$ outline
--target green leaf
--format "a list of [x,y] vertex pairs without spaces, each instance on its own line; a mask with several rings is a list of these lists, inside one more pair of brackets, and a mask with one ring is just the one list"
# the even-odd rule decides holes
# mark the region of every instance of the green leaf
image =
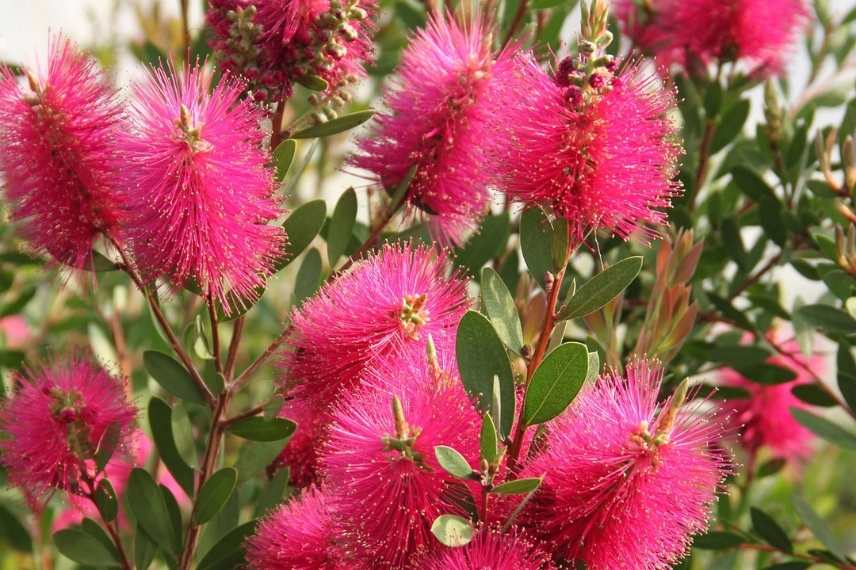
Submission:
[[295,78],[296,82],[310,90],[322,92],[328,90],[328,83],[322,78],[316,75],[300,75]]
[[758,508],[752,507],[750,513],[754,532],[769,544],[778,549],[789,553],[793,551],[793,546],[787,534],[778,524],[774,519]]
[[276,262],[275,267],[277,271],[285,267],[300,255],[319,233],[325,221],[326,215],[326,202],[322,200],[314,200],[302,205],[292,212],[283,224],[283,227],[287,240],[282,257]]
[[194,492],[195,478],[194,471],[186,462],[178,450],[174,437],[172,425],[172,408],[158,397],[152,397],[149,403],[148,414],[151,431],[157,449],[164,464],[188,496],[193,498]]
[[328,258],[331,268],[335,266],[337,262],[346,249],[352,235],[357,213],[357,197],[353,188],[349,188],[340,197],[333,212],[327,235],[327,248]]
[[843,448],[852,449],[856,449],[856,434],[843,428],[832,422],[821,417],[799,408],[791,407],[791,415],[802,425],[820,437]]
[[741,536],[733,533],[721,531],[711,531],[705,534],[695,537],[694,544],[695,548],[706,550],[718,550],[734,548],[746,542]]
[[77,563],[91,566],[112,567],[121,566],[114,551],[106,547],[102,542],[83,530],[79,527],[72,527],[59,531],[53,535],[54,544],[63,555]]
[[356,127],[370,119],[374,115],[374,110],[365,110],[343,115],[326,122],[304,129],[292,135],[292,139],[301,139],[330,136],[336,134],[349,130]]
[[109,480],[105,478],[98,483],[95,493],[95,502],[99,512],[106,522],[111,522],[117,517],[118,511],[117,496]]
[[789,368],[772,364],[764,363],[759,364],[739,365],[734,366],[740,373],[748,379],[759,384],[770,385],[785,383],[792,381],[796,378],[796,373]]
[[232,468],[223,468],[212,475],[202,486],[196,501],[192,519],[196,525],[204,524],[217,514],[224,506],[235,489],[237,478],[237,471]]
[[198,570],[210,570],[242,567],[244,556],[243,546],[247,538],[254,533],[257,521],[252,520],[235,528],[226,535],[215,545],[209,550],[199,563]]
[[316,248],[311,248],[305,257],[298,271],[295,281],[293,294],[295,302],[299,302],[313,295],[318,289],[321,283],[321,258],[320,254]]
[[514,299],[499,274],[490,267],[486,267],[482,269],[481,280],[481,294],[486,312],[499,337],[507,347],[519,354],[523,345],[523,336],[521,323]]
[[160,483],[158,487],[165,504],[171,526],[173,541],[177,549],[183,542],[183,530],[181,510],[176,499],[168,487]]
[[526,425],[543,423],[558,416],[569,406],[581,389],[588,374],[589,352],[584,344],[573,342],[558,345],[536,369],[525,395],[523,418]]
[[784,468],[787,463],[787,460],[783,458],[776,458],[769,460],[760,466],[757,472],[757,477],[762,478],[774,475],[780,472]]
[[515,400],[513,376],[507,352],[490,322],[486,317],[475,311],[468,311],[461,320],[458,328],[456,344],[456,356],[462,381],[469,394],[478,400],[479,409],[489,412],[491,404],[491,396],[493,392],[494,376],[498,376],[500,389],[499,397],[501,404],[501,417],[499,423],[499,431],[504,436],[509,433],[514,419]]
[[800,518],[820,542],[834,554],[842,559],[846,559],[846,550],[840,542],[832,533],[824,521],[804,499],[799,495],[793,495],[793,503],[796,511]]
[[600,374],[600,358],[598,352],[588,352],[588,371],[585,379],[585,383],[593,382]]
[[784,211],[781,202],[765,198],[761,200],[758,208],[760,224],[766,236],[767,236],[780,246],[784,246],[787,240],[788,235],[786,226],[783,219]]
[[483,422],[480,434],[480,447],[481,457],[490,465],[496,465],[500,456],[499,449],[499,442],[496,427],[490,414],[484,414],[483,418]]
[[227,428],[229,432],[242,438],[254,441],[267,442],[280,441],[290,437],[296,431],[296,425],[293,421],[282,418],[266,418],[259,416],[254,416],[235,423],[231,425]]
[[105,431],[102,435],[97,447],[94,458],[98,472],[103,471],[115,451],[118,445],[121,434],[121,427],[117,422],[113,422]]
[[750,109],[750,101],[741,99],[730,106],[727,110],[721,117],[714,135],[711,147],[711,154],[715,154],[737,138],[741,131],[748,117]]
[[580,287],[566,305],[556,317],[560,320],[566,320],[585,316],[603,307],[624,291],[636,278],[642,268],[643,259],[640,255],[622,260],[596,275]]
[[826,407],[832,407],[837,405],[837,401],[826,392],[818,386],[814,384],[803,384],[792,387],[791,391],[793,395],[802,401],[815,406]]
[[737,166],[731,172],[734,182],[741,191],[755,201],[760,203],[763,199],[776,200],[775,194],[768,184],[754,171],[744,166]]
[[436,518],[432,524],[431,531],[438,540],[444,545],[450,547],[459,547],[467,545],[473,538],[474,530],[472,524],[468,520],[456,515],[446,514]]
[[801,307],[795,311],[804,321],[811,325],[831,333],[838,333],[849,334],[856,333],[856,320],[843,310],[828,305],[818,304],[806,305]]
[[101,272],[109,272],[118,270],[120,268],[108,258],[101,253],[95,250],[92,250],[91,255],[92,255],[91,264],[84,266],[84,269],[88,271]]
[[295,155],[297,144],[295,140],[291,139],[286,139],[277,146],[273,153],[274,162],[276,167],[276,180],[281,181],[285,178],[292,163]]
[[434,448],[436,459],[442,468],[447,472],[453,476],[462,479],[468,479],[474,472],[465,458],[457,451],[451,447],[439,445]]
[[149,375],[171,394],[186,401],[203,405],[208,404],[188,372],[183,366],[171,357],[158,351],[150,350],[144,352],[143,357],[144,365]]
[[255,504],[253,518],[257,518],[265,515],[278,504],[279,504],[286,492],[290,476],[289,468],[285,467],[278,470],[274,476],[261,492]]
[[281,441],[269,442],[255,442],[251,441],[242,445],[238,453],[238,458],[235,466],[239,474],[239,483],[251,479],[260,473],[276,459],[283,449],[284,445]]
[[554,228],[550,221],[540,208],[535,207],[525,210],[520,219],[520,247],[530,273],[540,285],[544,287],[546,273],[555,271],[553,259]]
[[136,468],[131,472],[125,496],[130,510],[138,523],[160,548],[174,554],[178,552],[178,545],[175,541],[170,515],[163,495],[151,475],[143,469]]
[[136,570],[145,570],[152,564],[157,552],[157,546],[144,530],[138,525],[134,534],[134,562]]
[[458,265],[465,268],[472,274],[478,274],[481,267],[491,259],[501,254],[510,234],[509,215],[506,211],[497,215],[486,216],[478,232],[471,236],[463,248],[456,250],[455,260]]
[[543,480],[542,476],[532,478],[524,478],[512,480],[504,483],[492,489],[491,493],[506,495],[514,495],[527,494],[533,492],[538,489]]
[[32,540],[28,531],[18,519],[13,512],[8,509],[5,505],[0,504],[0,539],[17,551],[30,554],[33,549]]

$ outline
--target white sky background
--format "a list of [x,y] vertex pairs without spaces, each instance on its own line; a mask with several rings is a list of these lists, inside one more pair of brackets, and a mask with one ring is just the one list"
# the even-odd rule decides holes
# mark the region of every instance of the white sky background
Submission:
[[[98,39],[97,35],[109,29],[112,10],[116,0],[0,0],[0,59],[32,66],[45,53],[49,31],[60,31],[81,43],[86,44]],[[808,301],[816,299],[824,290],[823,286],[806,280],[790,268],[776,268],[774,275],[785,288],[784,305],[789,309],[796,295]],[[138,33],[131,5],[150,6],[154,0],[119,0],[121,7],[117,24],[120,37],[133,39]],[[795,86],[801,86],[807,77],[809,66],[801,51],[787,67]],[[344,175],[328,177],[323,194],[333,200],[342,189],[356,181]],[[120,61],[119,83],[123,85],[140,69],[128,53]],[[856,4],[856,0],[828,0],[831,10],[837,14],[843,14]],[[191,0],[191,24],[195,27],[202,24],[201,0]],[[178,11],[179,0],[161,0],[163,11],[175,15]],[[829,112],[820,115],[817,125],[835,124],[840,116]],[[756,122],[761,116],[760,100],[755,102],[750,123]],[[574,35],[575,25],[570,21],[564,37],[569,41]],[[826,74],[832,73],[834,69],[825,69]],[[761,89],[754,94],[760,99]],[[852,87],[853,78],[848,79]]]

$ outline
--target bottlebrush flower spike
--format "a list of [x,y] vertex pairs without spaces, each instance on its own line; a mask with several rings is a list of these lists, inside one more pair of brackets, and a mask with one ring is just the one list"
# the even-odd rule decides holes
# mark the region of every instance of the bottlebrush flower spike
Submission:
[[776,456],[787,459],[795,459],[805,457],[810,454],[813,434],[795,420],[791,413],[791,408],[807,409],[808,405],[794,395],[792,391],[795,387],[812,384],[814,380],[807,369],[821,375],[825,367],[823,356],[805,357],[795,341],[785,339],[783,334],[773,331],[767,336],[788,354],[773,356],[766,362],[792,371],[796,377],[791,381],[773,385],[764,385],[754,382],[738,371],[726,369],[720,373],[722,384],[740,388],[748,392],[748,398],[730,399],[722,402],[723,409],[733,411],[732,422],[734,430],[740,434],[740,443],[752,452],[766,445]]
[[3,463],[8,470],[11,482],[24,489],[28,495],[37,498],[52,487],[78,494],[94,491],[87,486],[96,477],[95,456],[108,437],[108,430],[118,435],[118,449],[127,451],[134,428],[136,411],[127,398],[124,385],[99,367],[85,360],[76,359],[57,363],[33,373],[32,378],[19,378],[20,389],[5,402],[0,413],[0,424],[7,437],[0,441]]
[[247,560],[250,568],[258,570],[292,570],[296,569],[317,570],[332,570],[346,568],[336,562],[335,549],[335,538],[332,531],[333,523],[329,499],[325,491],[313,487],[304,491],[302,495],[281,506],[261,522],[254,534],[246,543]]
[[115,232],[118,216],[116,184],[118,179],[119,163],[115,142],[121,130],[121,115],[114,91],[92,57],[84,54],[65,38],[53,37],[47,67],[36,75],[28,74],[29,87],[23,88],[8,69],[0,68],[0,170],[5,181],[6,196],[12,204],[12,218],[22,222],[22,231],[34,247],[48,253],[61,262],[79,268],[90,265],[93,241],[101,232]]
[[[656,75],[636,63],[617,73],[612,62],[588,77],[578,70],[580,64],[568,59],[560,63],[554,78],[545,73],[531,56],[520,58],[520,75],[507,96],[520,102],[510,102],[501,117],[502,124],[510,131],[506,158],[500,162],[501,187],[511,198],[526,203],[550,208],[558,216],[568,219],[574,239],[582,239],[590,230],[603,227],[625,239],[641,227],[651,234],[649,226],[663,223],[672,197],[680,193],[680,184],[674,180],[680,148],[677,143],[676,129],[669,116],[675,105],[673,93],[661,85]],[[520,93],[532,94],[522,99]]]
[[491,52],[490,36],[479,21],[460,24],[441,15],[432,18],[426,27],[417,33],[404,53],[399,68],[399,84],[386,94],[386,103],[391,112],[377,115],[373,131],[359,141],[359,151],[350,161],[352,165],[370,171],[382,186],[392,193],[415,169],[406,197],[409,205],[427,214],[434,236],[447,243],[459,243],[467,231],[475,228],[488,207],[489,188],[495,169],[491,160],[496,156],[487,149],[496,138],[491,123],[504,112],[493,93],[492,84],[507,82],[515,70],[512,49],[504,50],[496,59]]
[[330,103],[341,104],[349,97],[344,88],[365,74],[364,65],[372,56],[374,27],[371,18],[377,8],[375,0],[243,0],[211,0],[206,18],[214,33],[212,46],[219,56],[222,67],[226,70],[246,78],[256,100],[274,102],[291,96],[294,82],[303,83],[311,82],[313,77],[323,79],[327,85],[325,96]]
[[742,60],[764,72],[779,72],[789,51],[794,44],[800,30],[808,21],[809,11],[804,0],[652,0],[640,6],[632,0],[621,0],[617,12],[627,31],[645,49],[653,54],[666,56],[664,62],[687,63],[691,58],[706,64],[714,60],[729,61]]
[[228,293],[239,303],[255,300],[283,246],[284,238],[281,228],[266,224],[282,213],[274,197],[274,177],[261,146],[263,135],[259,125],[261,113],[240,99],[241,85],[225,77],[212,89],[211,76],[198,67],[181,72],[162,69],[152,71],[147,80],[135,86],[131,110],[130,135],[124,138],[123,151],[127,166],[126,178],[127,232],[133,244],[136,261],[145,275],[153,279],[165,274],[178,287],[193,279],[207,296],[222,304],[226,311],[230,305]]
[[419,570],[545,570],[555,568],[546,552],[540,546],[522,535],[507,533],[502,534],[497,531],[482,529],[470,543],[463,547],[451,548],[442,548],[414,566]]
[[334,494],[333,502],[336,513],[337,531],[347,556],[357,560],[370,561],[373,568],[403,568],[412,556],[422,555],[438,543],[429,530],[434,519],[441,514],[462,511],[451,500],[450,483],[459,483],[441,468],[435,457],[434,446],[443,445],[455,448],[473,465],[477,465],[480,418],[459,381],[446,372],[434,370],[423,356],[406,366],[402,363],[391,376],[377,377],[338,403],[331,414],[334,419],[320,455],[323,476]]
[[709,514],[708,509],[727,470],[727,457],[715,447],[723,429],[717,417],[705,417],[683,405],[686,392],[680,388],[672,398],[661,406],[656,403],[662,376],[659,366],[642,360],[628,364],[626,379],[613,375],[604,376],[577,399],[574,405],[558,419],[547,440],[547,450],[524,469],[524,476],[546,476],[525,515],[526,525],[555,547],[555,555],[567,561],[582,560],[590,570],[621,568],[666,569],[682,557],[691,542],[691,536],[706,529]]

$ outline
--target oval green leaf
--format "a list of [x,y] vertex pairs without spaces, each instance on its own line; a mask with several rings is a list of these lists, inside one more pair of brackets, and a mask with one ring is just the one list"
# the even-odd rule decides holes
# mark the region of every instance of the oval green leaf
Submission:
[[166,467],[189,497],[193,497],[195,481],[194,471],[185,461],[178,450],[174,437],[172,426],[172,408],[158,397],[152,397],[149,404],[148,414],[151,431],[157,449]]
[[642,256],[634,256],[622,260],[596,275],[579,288],[568,303],[556,317],[561,320],[571,319],[585,316],[603,307],[624,291],[637,277],[641,269],[643,261]]
[[358,208],[356,193],[353,188],[349,188],[340,197],[334,209],[327,234],[327,250],[328,258],[331,268],[335,266],[340,257],[345,251],[352,236]]
[[179,547],[175,542],[171,518],[165,501],[160,489],[148,472],[136,467],[132,472],[129,479],[126,496],[128,506],[138,523],[154,542],[165,551],[176,553]]
[[553,270],[553,252],[554,246],[553,227],[541,208],[534,207],[524,211],[520,220],[520,247],[530,273],[543,288],[546,272]]
[[508,355],[502,342],[488,319],[476,311],[468,311],[459,324],[456,343],[456,356],[462,381],[468,393],[476,399],[480,410],[486,412],[490,411],[495,376],[497,377],[500,389],[499,398],[501,405],[501,417],[499,423],[499,431],[504,436],[509,433],[514,419],[515,399],[513,377]]
[[480,446],[481,456],[489,465],[493,465],[497,464],[499,457],[499,443],[497,431],[493,420],[490,414],[484,414],[483,418],[483,422],[480,434]]
[[83,530],[79,527],[73,527],[59,531],[52,536],[58,551],[73,561],[84,565],[106,567],[119,567],[120,563],[114,551],[106,547],[102,542]]
[[456,450],[448,446],[438,445],[434,449],[436,459],[442,468],[451,475],[458,478],[465,479],[469,478],[474,472],[465,458]]
[[320,253],[316,248],[311,248],[304,258],[296,276],[295,281],[293,295],[295,304],[313,295],[319,288],[321,284],[321,275],[322,263]]
[[295,422],[282,418],[267,418],[256,416],[239,421],[233,424],[228,427],[228,431],[233,434],[248,440],[264,442],[270,442],[283,440],[289,437],[295,432],[296,426]]
[[98,483],[95,493],[95,502],[99,512],[106,522],[110,522],[114,520],[118,513],[118,505],[116,493],[109,480],[105,478]]
[[481,280],[481,294],[485,310],[499,337],[507,347],[519,354],[523,345],[523,335],[521,321],[513,298],[500,275],[489,266],[482,269]]
[[370,119],[374,115],[374,110],[365,110],[343,115],[326,122],[302,130],[292,135],[292,139],[303,139],[329,136],[352,129]]
[[751,506],[750,511],[753,531],[769,544],[782,551],[789,553],[793,551],[793,545],[787,534],[775,520],[763,511]]
[[297,144],[295,140],[291,139],[286,139],[277,146],[273,153],[274,162],[276,167],[276,179],[281,182],[286,176],[294,158]]
[[212,570],[216,568],[237,568],[241,567],[244,559],[244,553],[243,546],[246,540],[255,530],[257,520],[252,520],[237,527],[232,530],[210,549],[199,563],[198,570]]
[[192,518],[195,524],[200,525],[205,523],[215,516],[223,507],[229,499],[235,488],[237,480],[237,471],[232,468],[223,468],[212,475],[203,485],[199,492]]
[[445,514],[447,515],[441,515],[435,519],[431,527],[431,531],[438,540],[444,545],[450,547],[457,547],[464,546],[469,543],[472,539],[474,532],[473,526],[468,520],[456,515]]
[[187,401],[203,405],[208,404],[198,389],[191,376],[183,366],[171,357],[158,351],[150,350],[144,352],[143,359],[146,370],[164,389],[175,396]]
[[319,233],[324,223],[326,216],[326,202],[322,200],[314,200],[302,205],[292,212],[283,224],[283,228],[286,235],[287,242],[284,248],[282,257],[275,263],[275,271],[279,271],[299,256]]
[[542,476],[532,478],[522,478],[506,482],[496,487],[492,491],[493,493],[505,495],[512,495],[527,494],[533,492],[538,489],[543,480]]
[[526,425],[540,424],[554,418],[563,412],[575,398],[584,384],[588,374],[589,354],[586,346],[580,343],[570,342],[558,346],[544,360],[535,372],[525,396],[523,417]]

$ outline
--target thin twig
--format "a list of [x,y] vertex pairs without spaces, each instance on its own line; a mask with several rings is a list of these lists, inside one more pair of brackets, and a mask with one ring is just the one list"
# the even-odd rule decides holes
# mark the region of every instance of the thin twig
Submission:
[[257,357],[232,383],[229,389],[230,393],[235,393],[238,389],[250,379],[257,369],[261,367],[271,356],[285,341],[291,331],[291,325],[285,327],[278,337],[275,338],[262,354]]
[[245,322],[245,318],[243,315],[237,318],[234,324],[231,341],[230,341],[224,373],[226,380],[231,380],[234,374],[238,351],[240,344]]
[[216,371],[222,375],[224,371],[222,365],[221,352],[218,323],[216,311],[213,300],[210,296],[207,299],[207,305],[211,329],[211,341]]
[[528,7],[528,0],[520,0],[516,11],[514,15],[506,36],[502,44],[502,50],[508,45],[515,35],[520,27]]
[[186,64],[190,64],[191,42],[191,37],[189,27],[189,0],[180,0],[181,23],[182,29],[182,39],[184,48],[185,60]]

